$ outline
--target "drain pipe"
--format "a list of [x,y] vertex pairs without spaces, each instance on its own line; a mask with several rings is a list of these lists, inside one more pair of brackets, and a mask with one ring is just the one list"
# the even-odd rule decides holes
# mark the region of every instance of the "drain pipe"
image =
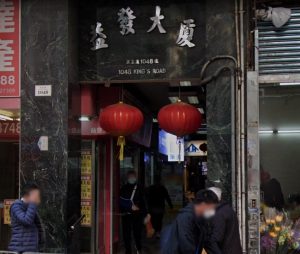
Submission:
[[247,251],[247,237],[246,226],[248,205],[247,204],[247,194],[246,165],[246,138],[245,115],[245,54],[244,31],[244,0],[240,0],[239,9],[239,16],[240,28],[239,26],[240,43],[239,47],[240,53],[240,100],[241,100],[240,107],[240,120],[241,128],[240,126],[241,133],[240,137],[241,145],[241,157],[240,161],[241,165],[241,197],[242,195],[241,204],[241,222],[240,220],[241,226],[241,232],[243,252],[246,253]]

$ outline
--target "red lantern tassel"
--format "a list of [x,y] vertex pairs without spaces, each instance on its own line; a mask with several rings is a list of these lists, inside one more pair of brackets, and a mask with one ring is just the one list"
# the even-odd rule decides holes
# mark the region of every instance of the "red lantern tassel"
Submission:
[[125,138],[124,136],[119,136],[117,142],[117,146],[120,146],[119,156],[119,160],[123,161],[124,159],[124,148],[126,143]]

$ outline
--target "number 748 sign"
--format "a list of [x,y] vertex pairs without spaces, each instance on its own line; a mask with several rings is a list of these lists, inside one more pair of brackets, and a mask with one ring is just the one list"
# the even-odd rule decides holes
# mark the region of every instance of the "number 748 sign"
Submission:
[[20,133],[20,122],[18,121],[0,121],[0,138],[18,138]]

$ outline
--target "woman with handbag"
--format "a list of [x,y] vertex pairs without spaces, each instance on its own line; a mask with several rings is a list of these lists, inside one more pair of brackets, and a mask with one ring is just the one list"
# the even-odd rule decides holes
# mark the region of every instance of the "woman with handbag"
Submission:
[[136,253],[141,253],[142,246],[141,243],[141,238],[143,226],[144,218],[146,218],[148,213],[147,211],[145,199],[144,192],[141,186],[137,182],[137,175],[135,171],[129,171],[127,174],[127,183],[121,188],[120,195],[120,207],[122,215],[122,219],[123,235],[126,253],[127,254],[132,254],[131,238],[132,232],[135,241]]

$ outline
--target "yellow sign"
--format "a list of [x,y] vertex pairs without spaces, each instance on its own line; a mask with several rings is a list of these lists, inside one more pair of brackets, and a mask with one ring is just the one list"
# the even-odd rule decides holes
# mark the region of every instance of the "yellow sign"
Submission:
[[11,224],[10,210],[11,206],[15,200],[10,199],[6,199],[5,201],[4,199],[4,224],[8,224],[7,225]]
[[81,152],[81,214],[85,216],[81,224],[83,226],[91,226],[92,214],[92,158],[91,151],[87,150],[85,150]]
[[81,156],[81,174],[84,175],[91,175],[92,173],[92,156],[90,151],[82,151]]
[[91,176],[85,175],[87,176],[82,176],[81,179],[81,199],[83,200],[87,200],[92,199],[92,181]]
[[81,224],[83,226],[91,226],[92,220],[92,202],[90,201],[81,201],[81,215],[85,215],[85,216],[82,221]]

